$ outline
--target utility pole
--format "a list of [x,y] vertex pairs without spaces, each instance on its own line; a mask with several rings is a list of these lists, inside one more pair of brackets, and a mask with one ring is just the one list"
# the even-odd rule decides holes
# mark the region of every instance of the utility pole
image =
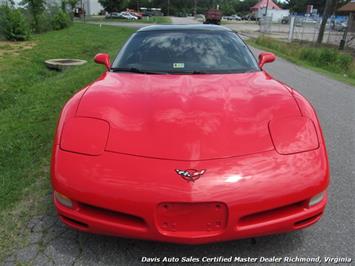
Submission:
[[193,10],[194,16],[196,16],[197,12],[197,0],[194,0],[194,12]]
[[348,23],[346,29],[344,31],[342,39],[340,43],[339,50],[344,50],[346,43],[348,33],[352,24],[353,16],[352,12],[350,12],[348,18]]
[[325,8],[323,12],[323,16],[319,31],[317,42],[319,44],[321,44],[323,40],[325,30],[327,22],[328,19],[332,12],[333,7],[335,7],[335,0],[326,0]]

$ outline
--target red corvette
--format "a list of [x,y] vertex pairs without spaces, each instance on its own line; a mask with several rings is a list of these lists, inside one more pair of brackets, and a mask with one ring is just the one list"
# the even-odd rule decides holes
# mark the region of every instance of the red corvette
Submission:
[[178,243],[196,244],[252,237],[302,229],[319,221],[326,206],[329,169],[325,143],[315,111],[305,98],[292,88],[275,80],[263,70],[264,64],[276,60],[272,53],[261,53],[258,63],[248,48],[238,35],[223,27],[207,25],[183,26],[152,26],[141,29],[132,36],[112,63],[107,54],[97,54],[95,61],[106,66],[106,70],[99,79],[74,95],[63,107],[54,142],[51,173],[55,205],[61,220],[70,227],[87,232]]

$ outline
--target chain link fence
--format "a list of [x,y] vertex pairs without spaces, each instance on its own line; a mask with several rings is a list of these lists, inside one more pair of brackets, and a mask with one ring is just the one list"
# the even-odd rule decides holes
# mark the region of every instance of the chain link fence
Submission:
[[[316,42],[317,40],[321,23],[321,18],[317,19],[313,19],[308,17],[290,17],[285,24],[279,23],[272,23],[271,18],[266,17],[260,19],[260,32],[269,34],[273,37],[290,41],[297,40],[301,41]],[[342,23],[329,20],[326,26],[323,39],[323,43],[338,46],[343,38],[344,32],[347,26],[347,22],[342,22]],[[347,36],[346,43],[346,47],[350,48],[355,49],[355,32],[349,32]]]
[[268,16],[265,16],[261,17],[259,21],[260,25],[260,32],[263,33],[271,33],[272,29],[272,17]]

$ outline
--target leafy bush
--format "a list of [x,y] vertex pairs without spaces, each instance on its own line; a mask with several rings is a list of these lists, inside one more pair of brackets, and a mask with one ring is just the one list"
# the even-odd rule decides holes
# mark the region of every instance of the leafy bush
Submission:
[[[338,54],[338,53],[335,49],[325,48],[321,48],[320,51],[318,60],[317,64],[320,66],[327,66],[334,67],[335,65]],[[315,50],[315,48],[312,49]]]
[[46,8],[46,0],[22,0],[20,5],[24,5],[31,15],[31,20],[32,18],[31,25],[34,32],[39,33],[41,32],[41,28],[43,25],[41,19],[41,17]]
[[69,15],[61,9],[60,8],[54,16],[52,22],[52,26],[54,30],[58,30],[66,28],[70,26],[72,22],[72,21]]
[[7,40],[18,41],[24,41],[29,39],[30,35],[30,30],[27,22],[20,10],[4,5],[0,7],[0,35],[3,35]]
[[[42,33],[53,30],[52,23],[52,17],[50,12],[46,11],[42,12],[44,13],[39,14],[37,18],[36,17],[37,22],[35,22],[32,16],[32,21],[31,26],[32,24],[32,30],[37,33]],[[37,26],[36,24],[37,23]]]
[[302,48],[300,52],[299,57],[300,59],[306,61],[310,63],[317,64],[318,66],[318,62],[319,60],[320,54],[318,49]]
[[340,68],[340,70],[347,71],[350,69],[353,61],[353,59],[350,55],[346,54],[339,54],[337,58],[337,64]]
[[334,70],[338,72],[345,72],[349,70],[351,66],[353,60],[351,56],[347,54],[341,53],[334,49],[328,48],[303,48],[300,53],[300,59],[306,61],[312,65],[319,67],[325,68],[330,70]]
[[290,51],[288,48],[286,43],[281,42],[277,42],[273,39],[268,37],[260,36],[262,37],[259,37],[255,40],[256,44],[269,48],[273,50],[278,51],[286,55],[289,55],[290,52],[294,52],[293,53],[296,51]]

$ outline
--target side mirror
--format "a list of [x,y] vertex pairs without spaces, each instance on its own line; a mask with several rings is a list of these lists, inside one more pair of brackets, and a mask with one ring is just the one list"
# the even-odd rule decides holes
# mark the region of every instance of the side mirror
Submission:
[[266,63],[270,63],[275,61],[276,60],[276,56],[272,53],[264,52],[259,55],[259,62],[258,64],[261,69]]
[[111,66],[110,59],[109,55],[105,53],[100,53],[95,56],[94,60],[96,63],[105,65],[107,70],[109,70]]

